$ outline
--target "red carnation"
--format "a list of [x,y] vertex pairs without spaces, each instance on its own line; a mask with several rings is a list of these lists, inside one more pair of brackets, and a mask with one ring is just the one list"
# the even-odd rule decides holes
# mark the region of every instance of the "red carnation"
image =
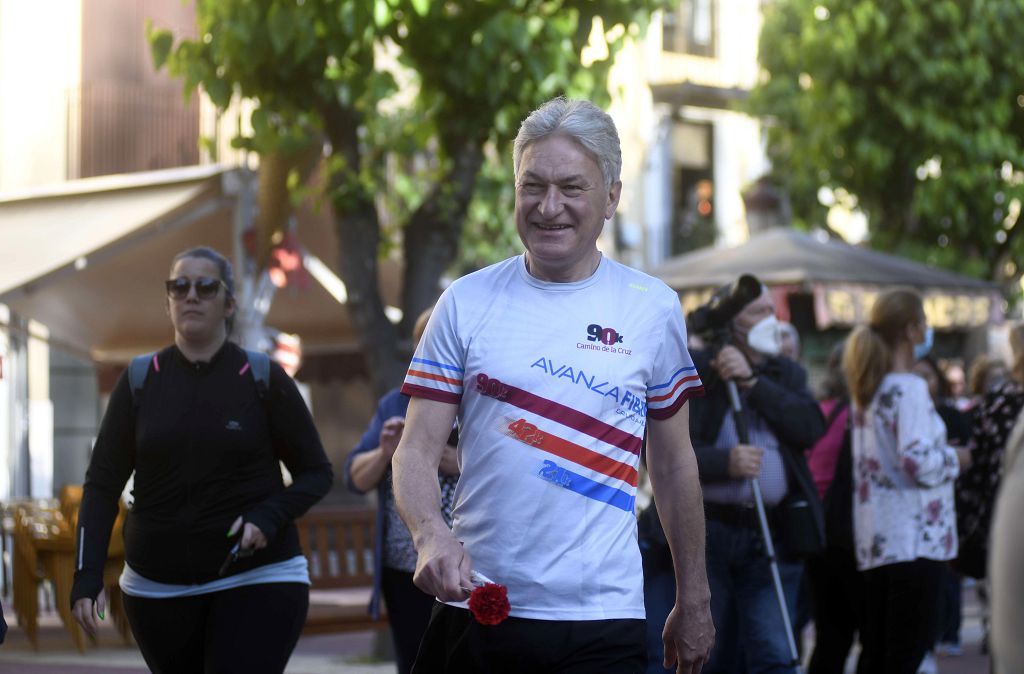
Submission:
[[497,625],[507,618],[510,612],[510,604],[507,597],[508,590],[504,585],[488,582],[473,589],[468,601],[469,608],[475,619],[480,623],[486,625]]

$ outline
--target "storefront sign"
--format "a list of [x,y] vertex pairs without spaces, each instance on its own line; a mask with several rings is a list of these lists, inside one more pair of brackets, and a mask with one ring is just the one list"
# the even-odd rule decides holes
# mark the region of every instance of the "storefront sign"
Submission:
[[[1003,302],[997,291],[960,291],[948,290],[923,290],[924,308],[929,325],[938,330],[950,330],[965,329],[1001,323],[1004,317]],[[834,328],[848,328],[868,321],[873,303],[886,288],[852,284],[832,285],[817,284],[813,288],[815,321],[818,329]],[[683,313],[687,315],[710,299],[713,289],[686,289],[679,294]],[[794,285],[771,286],[780,320],[789,320],[788,295],[795,292],[807,292]]]
[[[1002,303],[997,293],[945,291],[923,291],[924,308],[929,325],[940,330],[972,328],[1001,322],[1003,318]],[[829,286],[817,285],[813,290],[816,322],[819,329],[830,327],[847,327],[867,322],[872,307],[878,296],[885,289],[866,286],[845,285],[841,286]]]

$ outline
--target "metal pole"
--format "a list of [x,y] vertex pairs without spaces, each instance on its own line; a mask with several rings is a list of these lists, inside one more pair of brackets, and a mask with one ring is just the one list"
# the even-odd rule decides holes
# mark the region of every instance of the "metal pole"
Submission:
[[[766,554],[769,561],[775,591],[783,621],[792,661],[792,665],[798,674],[802,673],[791,620],[789,614],[778,566],[777,559],[758,478],[750,479],[761,532],[764,541]],[[748,444],[749,439],[742,405],[735,381],[730,380],[726,382],[738,438],[741,444]]]

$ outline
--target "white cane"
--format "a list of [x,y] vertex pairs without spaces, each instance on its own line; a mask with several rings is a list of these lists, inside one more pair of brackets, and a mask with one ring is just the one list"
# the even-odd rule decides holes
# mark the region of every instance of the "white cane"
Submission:
[[[761,532],[765,546],[765,551],[769,561],[775,591],[783,621],[791,656],[791,664],[798,674],[802,673],[792,625],[785,597],[770,529],[768,523],[763,499],[758,478],[750,479]],[[737,434],[740,444],[748,444],[749,440],[742,405],[736,384],[732,379],[726,382]]]

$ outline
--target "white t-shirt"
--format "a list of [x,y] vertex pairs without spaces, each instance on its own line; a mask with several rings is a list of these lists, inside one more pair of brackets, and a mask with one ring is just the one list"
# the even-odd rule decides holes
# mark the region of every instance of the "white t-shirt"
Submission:
[[854,470],[854,523],[858,569],[865,570],[920,558],[943,561],[957,557],[957,538],[953,483],[959,472],[959,463],[955,450],[948,445],[945,425],[935,409],[924,380],[911,372],[886,374],[867,410],[853,414],[852,443]]
[[555,620],[644,619],[643,582],[634,511],[640,450],[647,416],[669,418],[702,387],[686,347],[686,332],[677,295],[660,281],[605,258],[590,279],[572,283],[548,283],[530,276],[521,255],[459,279],[440,297],[407,374],[402,393],[458,405],[460,480],[456,489],[453,531],[472,557],[474,570],[507,587],[512,616]]

